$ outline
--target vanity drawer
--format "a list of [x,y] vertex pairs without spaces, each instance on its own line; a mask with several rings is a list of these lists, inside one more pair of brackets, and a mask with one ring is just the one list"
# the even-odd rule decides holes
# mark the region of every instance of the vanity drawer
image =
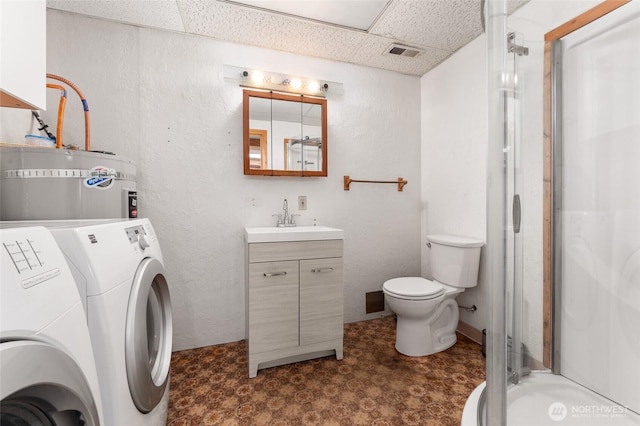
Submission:
[[314,240],[310,241],[286,242],[260,243],[256,243],[248,244],[249,254],[249,263],[266,262],[289,260],[296,260],[343,257],[343,240]]

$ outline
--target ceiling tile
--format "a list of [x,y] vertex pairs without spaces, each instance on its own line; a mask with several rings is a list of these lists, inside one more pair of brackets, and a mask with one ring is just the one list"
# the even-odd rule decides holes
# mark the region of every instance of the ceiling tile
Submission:
[[133,1],[111,0],[47,0],[46,4],[49,8],[67,11],[141,26],[165,29],[175,31],[185,31],[180,15],[176,1],[139,0]]
[[407,44],[423,48],[428,47],[451,51],[455,51],[482,33],[480,6],[480,0],[459,0],[437,1],[411,0],[394,0],[387,9],[384,14],[372,28],[369,33],[403,41]]
[[233,42],[247,44],[309,56],[344,61],[348,61],[355,51],[364,43],[368,36],[363,32],[345,29],[271,13],[223,2],[193,1],[179,1],[184,18],[187,32]]
[[388,0],[360,0],[356,1],[334,0],[298,0],[294,1],[288,0],[221,0],[241,4],[310,19],[331,24],[362,30],[368,30],[387,5]]

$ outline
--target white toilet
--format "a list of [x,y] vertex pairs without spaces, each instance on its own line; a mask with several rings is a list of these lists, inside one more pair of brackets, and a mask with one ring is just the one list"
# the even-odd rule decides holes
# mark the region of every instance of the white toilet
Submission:
[[454,298],[468,288],[477,286],[480,253],[483,241],[464,237],[445,235],[427,236],[430,247],[433,281],[420,277],[406,277],[390,279],[383,284],[386,303],[397,316],[396,349],[402,354],[410,356],[424,356],[445,350],[455,344],[457,339],[455,333],[459,317],[458,306]]

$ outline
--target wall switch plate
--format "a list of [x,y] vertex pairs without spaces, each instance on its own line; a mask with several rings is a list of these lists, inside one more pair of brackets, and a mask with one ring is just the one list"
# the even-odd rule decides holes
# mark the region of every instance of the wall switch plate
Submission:
[[307,196],[299,196],[298,199],[298,210],[307,210]]

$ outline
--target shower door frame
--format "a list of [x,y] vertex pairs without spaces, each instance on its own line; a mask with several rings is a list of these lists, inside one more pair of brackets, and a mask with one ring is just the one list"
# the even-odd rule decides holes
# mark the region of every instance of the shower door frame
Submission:
[[554,48],[562,38],[630,2],[632,0],[606,0],[591,9],[549,32],[545,34],[544,61],[544,133],[543,210],[543,361],[544,367],[551,368],[554,373],[559,374],[560,366],[559,359],[560,327],[560,286],[555,285],[557,278],[556,266],[554,262],[555,254],[553,250],[554,245],[553,236],[557,234],[559,230],[555,215],[559,207],[553,203],[554,177],[554,161],[558,155],[554,150],[561,138],[561,125],[556,118],[560,112],[561,94],[556,93],[556,79],[561,78],[559,69],[556,65],[554,55]]

